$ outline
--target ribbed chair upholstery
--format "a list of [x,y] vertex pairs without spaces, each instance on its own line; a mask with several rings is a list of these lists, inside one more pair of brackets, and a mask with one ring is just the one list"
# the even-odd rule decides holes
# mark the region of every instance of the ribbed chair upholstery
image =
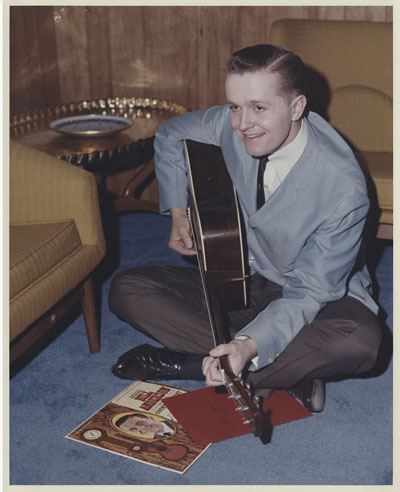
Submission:
[[275,22],[271,27],[270,42],[284,46],[298,54],[309,68],[310,75],[309,79],[315,98],[311,102],[311,108],[326,117],[335,128],[341,133],[352,146],[370,185],[371,216],[375,224],[375,233],[378,238],[393,239],[393,72],[392,65],[393,47],[392,23],[348,21],[331,21],[292,19],[283,19]]
[[92,174],[47,154],[12,141],[10,147],[10,361],[14,361],[58,321],[79,299],[82,303],[90,349],[93,353],[99,351],[99,336],[93,291],[92,273],[105,254],[105,243],[98,201],[96,180]]

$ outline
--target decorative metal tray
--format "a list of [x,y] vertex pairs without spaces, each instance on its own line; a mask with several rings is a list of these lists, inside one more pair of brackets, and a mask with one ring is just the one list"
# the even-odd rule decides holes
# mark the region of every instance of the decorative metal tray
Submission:
[[[58,157],[74,165],[82,166],[86,169],[93,170],[101,167],[105,169],[110,163],[114,172],[117,160],[126,162],[126,166],[138,165],[151,159],[154,153],[153,142],[155,133],[160,124],[177,115],[187,113],[188,109],[173,101],[155,98],[131,97],[118,97],[113,98],[77,101],[39,108],[27,112],[14,114],[10,121],[10,136],[21,143]],[[51,122],[79,117],[86,117],[90,115],[103,118],[107,116],[118,117],[124,120],[129,119],[134,123],[124,131],[120,131],[104,138],[92,138],[100,135],[82,135],[78,138],[65,138],[49,126]]]
[[109,136],[127,129],[133,125],[133,121],[131,119],[123,117],[107,115],[90,114],[88,115],[81,115],[68,117],[56,120],[50,123],[49,127],[57,132],[71,136],[80,137],[96,137]]

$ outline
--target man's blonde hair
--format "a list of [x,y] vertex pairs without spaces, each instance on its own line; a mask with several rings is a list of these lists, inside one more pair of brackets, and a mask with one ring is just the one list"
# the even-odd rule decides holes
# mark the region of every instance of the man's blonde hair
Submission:
[[266,69],[270,72],[279,74],[281,82],[279,93],[282,97],[286,97],[290,99],[298,95],[305,95],[306,91],[305,69],[304,64],[300,57],[284,47],[268,44],[261,44],[242,49],[232,54],[227,67],[228,73],[234,74],[238,74]]

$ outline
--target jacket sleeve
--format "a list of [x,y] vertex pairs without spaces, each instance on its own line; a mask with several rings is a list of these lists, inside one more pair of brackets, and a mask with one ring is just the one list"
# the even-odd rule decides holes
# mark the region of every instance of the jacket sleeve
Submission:
[[227,120],[228,110],[227,106],[217,106],[209,109],[192,112],[173,118],[160,126],[156,133],[154,145],[155,149],[155,169],[159,187],[160,197],[160,212],[167,212],[170,208],[181,207],[186,208],[188,204],[187,188],[188,184],[186,159],[184,151],[184,140],[188,139],[209,144],[220,145],[220,137],[222,129]]
[[235,336],[243,335],[251,337],[257,344],[259,353],[256,367],[253,363],[249,370],[259,369],[273,362],[305,325],[311,323],[326,303],[340,299],[346,294],[349,278],[358,256],[366,217],[369,206],[368,197],[360,192],[342,200],[327,220],[307,240],[296,260],[292,270],[287,274],[287,280],[283,287],[283,294],[281,298],[270,303],[264,311],[260,312],[256,318]]

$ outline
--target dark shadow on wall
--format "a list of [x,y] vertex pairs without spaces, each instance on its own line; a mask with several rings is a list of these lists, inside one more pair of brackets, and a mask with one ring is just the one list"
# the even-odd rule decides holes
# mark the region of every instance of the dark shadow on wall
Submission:
[[317,113],[322,116],[325,120],[329,121],[328,110],[331,99],[331,89],[327,80],[324,75],[315,69],[305,64],[305,73],[307,89],[306,91],[307,103],[306,111],[312,111]]

